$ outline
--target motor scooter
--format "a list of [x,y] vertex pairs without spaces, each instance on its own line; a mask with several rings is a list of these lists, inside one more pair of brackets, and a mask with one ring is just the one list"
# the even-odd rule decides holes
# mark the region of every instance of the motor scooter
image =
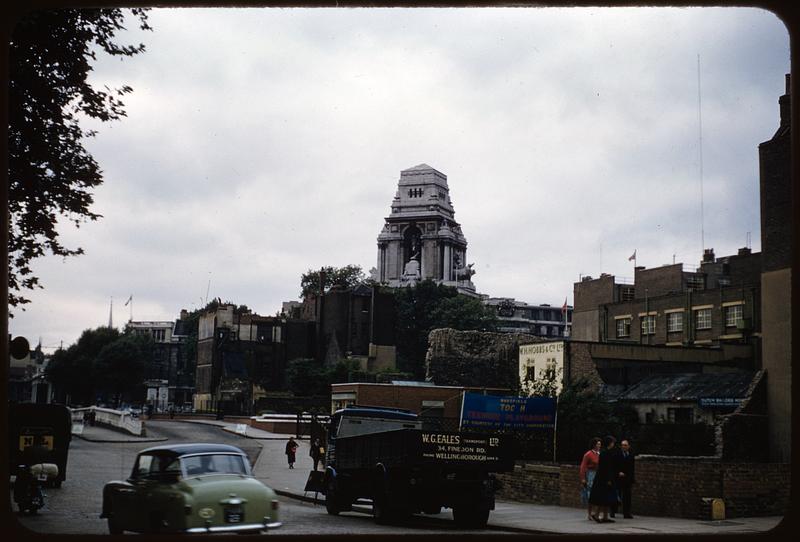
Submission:
[[58,475],[58,465],[51,463],[37,463],[32,465],[18,465],[16,477],[14,484],[14,499],[17,504],[20,513],[24,514],[27,512],[31,514],[36,514],[44,505],[46,495],[41,487],[49,481],[55,479]]

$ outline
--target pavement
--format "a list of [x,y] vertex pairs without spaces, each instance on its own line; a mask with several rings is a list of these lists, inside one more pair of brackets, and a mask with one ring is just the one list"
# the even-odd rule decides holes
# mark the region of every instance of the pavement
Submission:
[[[737,518],[715,521],[693,519],[636,515],[634,519],[623,519],[619,513],[615,523],[601,524],[588,520],[584,509],[501,500],[497,500],[495,510],[490,513],[487,529],[534,534],[603,535],[713,535],[766,533],[779,525],[784,518],[780,516]],[[294,469],[289,469],[284,451],[288,435],[272,433],[246,426],[242,434],[240,425],[222,420],[193,420],[176,418],[176,421],[216,425],[222,430],[247,438],[258,440],[262,448],[253,466],[254,476],[283,496],[324,505],[324,495],[303,491],[313,465],[309,452],[309,440],[298,439],[297,461]],[[150,436],[139,437],[99,426],[86,426],[82,434],[75,437],[96,442],[161,442],[168,440],[151,431]],[[452,518],[450,510],[446,509],[437,516],[428,516],[450,522]],[[354,511],[370,513],[370,506],[357,506]],[[787,525],[778,530],[784,533]]]

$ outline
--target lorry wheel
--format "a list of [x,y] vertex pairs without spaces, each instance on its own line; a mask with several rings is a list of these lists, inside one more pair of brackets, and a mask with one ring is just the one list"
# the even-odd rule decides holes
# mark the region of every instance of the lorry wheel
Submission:
[[327,513],[331,515],[337,515],[342,511],[337,501],[336,488],[336,483],[334,478],[330,478],[326,486],[325,496],[326,494],[325,504]]
[[386,494],[382,492],[380,493],[376,493],[373,497],[373,517],[376,523],[383,525],[387,524],[391,521]]
[[120,526],[118,521],[112,515],[107,519],[109,533],[113,535],[118,535],[123,534],[123,530]]
[[453,508],[453,517],[457,525],[467,528],[482,529],[486,527],[490,511],[488,508],[479,506],[471,505],[470,506],[462,505]]

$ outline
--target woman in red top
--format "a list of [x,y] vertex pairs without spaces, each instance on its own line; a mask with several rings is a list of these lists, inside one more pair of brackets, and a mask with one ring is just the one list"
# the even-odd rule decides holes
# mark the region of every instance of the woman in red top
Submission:
[[580,478],[582,486],[581,495],[581,500],[584,505],[588,505],[587,511],[589,520],[593,520],[592,513],[593,506],[589,501],[589,496],[596,472],[598,467],[599,461],[600,450],[602,446],[602,440],[598,437],[593,437],[590,442],[590,448],[583,456],[580,467]]

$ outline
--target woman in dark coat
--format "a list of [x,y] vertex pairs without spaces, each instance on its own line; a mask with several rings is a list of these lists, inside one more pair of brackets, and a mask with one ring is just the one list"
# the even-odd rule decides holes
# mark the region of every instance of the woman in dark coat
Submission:
[[616,499],[616,488],[615,484],[616,476],[616,456],[614,448],[616,441],[615,437],[608,435],[603,440],[604,448],[600,453],[598,466],[592,486],[589,498],[590,503],[598,508],[598,514],[593,515],[591,518],[600,523],[609,523],[615,521],[608,517],[609,509]]
[[294,469],[294,463],[296,460],[296,453],[298,446],[297,442],[291,436],[286,445],[285,449],[285,453],[287,456],[289,467],[290,469]]

